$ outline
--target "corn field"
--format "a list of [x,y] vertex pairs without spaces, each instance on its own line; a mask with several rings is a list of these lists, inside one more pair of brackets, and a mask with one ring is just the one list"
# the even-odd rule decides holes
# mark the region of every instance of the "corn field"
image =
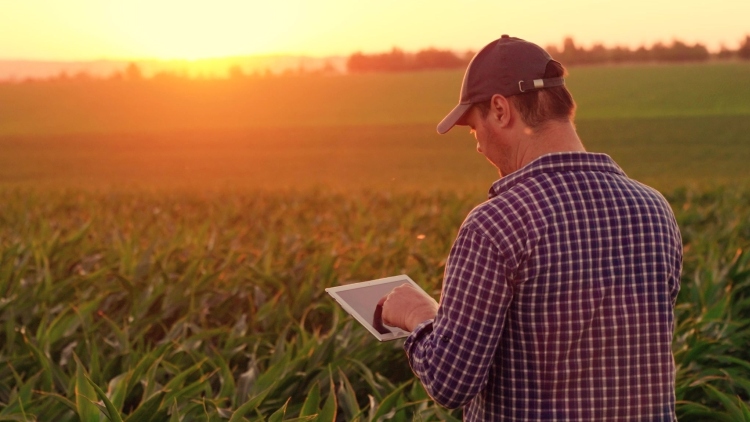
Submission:
[[[152,193],[57,191],[7,188],[0,191],[0,421],[404,421],[461,420],[461,410],[446,410],[434,404],[411,372],[399,342],[380,343],[341,310],[323,291],[328,286],[407,273],[437,299],[447,253],[465,214],[483,198],[454,192],[384,192],[334,193],[321,190],[270,192]],[[667,194],[682,230],[685,252],[682,286],[677,306],[674,351],[677,368],[677,415],[681,421],[750,421],[750,189],[680,189]]]

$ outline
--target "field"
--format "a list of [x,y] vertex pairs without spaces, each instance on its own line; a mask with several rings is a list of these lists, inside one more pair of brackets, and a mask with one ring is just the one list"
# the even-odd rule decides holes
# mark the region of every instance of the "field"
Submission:
[[[324,294],[324,287],[406,272],[437,298],[446,255],[464,215],[483,198],[494,175],[463,128],[440,138],[434,126],[457,100],[460,72],[431,72],[408,74],[280,78],[221,81],[113,81],[0,84],[0,404],[0,419],[49,421],[338,420],[454,420],[462,414],[435,406],[410,372],[399,343],[378,344]],[[677,66],[597,67],[571,68],[570,86],[579,103],[577,126],[587,148],[611,154],[627,173],[662,190],[675,211],[683,234],[685,260],[674,344],[677,378],[678,416],[681,421],[750,421],[750,251],[750,100],[750,64],[732,63]]]
[[[322,76],[215,81],[122,81],[35,83],[0,86],[0,185],[99,188],[117,187],[240,189],[324,188],[395,190],[433,188],[484,190],[496,176],[474,150],[474,142],[462,127],[442,137],[435,133],[436,123],[456,104],[462,73],[453,71],[382,75]],[[748,183],[750,154],[747,135],[750,131],[750,62],[676,66],[598,67],[572,69],[568,81],[579,105],[577,124],[583,141],[590,150],[610,153],[629,175],[666,191],[682,186]]]

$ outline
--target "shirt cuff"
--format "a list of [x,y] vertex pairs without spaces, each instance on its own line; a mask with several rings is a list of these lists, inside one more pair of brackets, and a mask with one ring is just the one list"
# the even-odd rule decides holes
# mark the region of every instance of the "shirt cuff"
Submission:
[[433,320],[429,319],[419,324],[407,338],[404,344],[404,349],[408,356],[410,354],[409,352],[415,342],[417,342],[427,335],[432,333],[433,325]]

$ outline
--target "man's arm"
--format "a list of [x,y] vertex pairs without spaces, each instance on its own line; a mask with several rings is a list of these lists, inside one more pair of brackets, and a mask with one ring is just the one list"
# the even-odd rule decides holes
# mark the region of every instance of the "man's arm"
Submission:
[[476,396],[484,386],[502,333],[506,312],[512,296],[512,290],[507,286],[504,261],[497,248],[485,237],[466,227],[462,227],[450,253],[446,267],[442,297],[433,321],[430,321],[427,303],[417,298],[408,296],[408,291],[390,293],[384,301],[383,313],[395,323],[402,323],[402,328],[411,329],[417,320],[422,320],[404,345],[412,369],[435,401],[446,407],[453,408],[466,404]]

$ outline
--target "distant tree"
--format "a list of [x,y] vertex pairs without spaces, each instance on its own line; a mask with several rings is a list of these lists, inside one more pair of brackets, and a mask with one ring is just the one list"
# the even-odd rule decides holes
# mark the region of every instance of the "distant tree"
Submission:
[[246,75],[245,74],[241,66],[236,64],[230,67],[228,71],[228,75],[230,79],[235,80],[239,80],[244,79]]
[[414,55],[414,68],[419,69],[439,69],[456,68],[465,65],[465,61],[449,50],[440,50],[433,48],[419,51]]
[[109,75],[108,79],[114,81],[122,81],[124,78],[122,71],[114,71]]
[[566,37],[563,42],[562,56],[566,62],[572,64],[579,63],[580,61],[581,50],[576,46],[574,41],[572,37]]
[[51,78],[51,80],[56,81],[67,81],[71,78],[70,77],[66,71],[61,71],[59,74],[54,77]]
[[[589,48],[578,46],[572,37],[564,37],[561,49],[554,45],[547,46],[546,50],[555,59],[566,65],[609,63],[642,62],[691,62],[708,60],[712,55],[702,43],[690,45],[677,39],[668,45],[662,42],[657,42],[650,47],[641,46],[634,50],[624,46],[607,47],[601,43],[595,43]],[[347,61],[348,72],[386,72],[442,68],[462,68],[475,55],[471,51],[463,55],[447,50],[440,50],[433,48],[422,50],[414,54],[406,53],[395,47],[391,52],[370,55],[359,52],[352,54]],[[720,58],[727,58],[735,55],[750,60],[750,34],[736,53],[722,46],[722,50],[714,56]]]
[[363,53],[359,52],[355,52],[348,58],[347,63],[347,71],[355,73],[368,71],[368,58]]
[[746,36],[746,37],[737,51],[737,56],[742,59],[745,60],[750,60],[750,36]]
[[136,63],[131,62],[125,69],[124,74],[126,80],[135,81],[142,80],[143,78],[142,72]]
[[377,54],[368,55],[358,52],[351,55],[347,61],[347,69],[351,72],[357,73],[360,72],[391,72],[408,70],[410,67],[407,61],[407,55],[401,50],[394,47],[390,52]]
[[579,48],[572,37],[565,37],[563,41],[562,49],[558,50],[555,48],[553,53],[550,54],[562,63],[568,65],[578,64],[592,62],[584,48]]
[[592,63],[602,63],[609,62],[611,58],[610,52],[604,45],[600,43],[596,43],[586,52],[585,57],[585,62]]
[[720,59],[728,59],[732,58],[736,55],[736,51],[729,49],[724,45],[722,44],[718,53],[716,53],[716,57]]
[[90,82],[94,80],[94,79],[88,72],[84,71],[80,71],[73,75],[72,79],[77,82]]
[[458,56],[454,52],[447,50],[442,50],[431,48],[419,51],[414,54],[407,53],[398,48],[394,48],[389,52],[369,55],[358,52],[351,55],[347,61],[347,70],[352,73],[365,72],[393,72],[413,70],[438,69],[453,68],[464,67],[473,54],[467,58]]
[[563,41],[563,45],[561,50],[554,46],[549,46],[547,50],[551,56],[567,65],[605,63],[641,62],[656,61],[670,61],[674,62],[685,61],[702,61],[710,58],[710,54],[705,46],[699,43],[692,46],[678,40],[673,41],[670,46],[660,42],[655,43],[650,49],[642,46],[635,50],[620,46],[609,48],[600,43],[596,43],[588,49],[577,46],[572,37],[566,37]]
[[644,46],[640,46],[639,48],[632,53],[631,57],[633,61],[640,62],[644,62],[652,60],[652,51],[648,49]]
[[557,46],[551,44],[546,46],[545,49],[550,55],[554,59],[559,60],[561,53]]
[[657,42],[649,49],[649,54],[650,58],[657,60],[664,60],[668,56],[667,52],[668,48],[666,45],[661,42]]
[[690,46],[678,40],[674,40],[672,45],[661,51],[662,56],[658,57],[660,60],[671,61],[702,61],[708,59],[710,56],[706,47],[700,44],[695,44],[694,46]]
[[159,71],[153,75],[152,79],[155,81],[165,82],[170,81],[180,81],[189,79],[183,74],[179,74],[173,71]]
[[616,63],[620,63],[629,61],[633,60],[634,53],[628,48],[620,46],[615,46],[610,52],[610,58],[612,62]]
[[330,60],[326,60],[324,64],[320,69],[320,73],[326,75],[332,75],[338,73],[337,69],[334,65]]

